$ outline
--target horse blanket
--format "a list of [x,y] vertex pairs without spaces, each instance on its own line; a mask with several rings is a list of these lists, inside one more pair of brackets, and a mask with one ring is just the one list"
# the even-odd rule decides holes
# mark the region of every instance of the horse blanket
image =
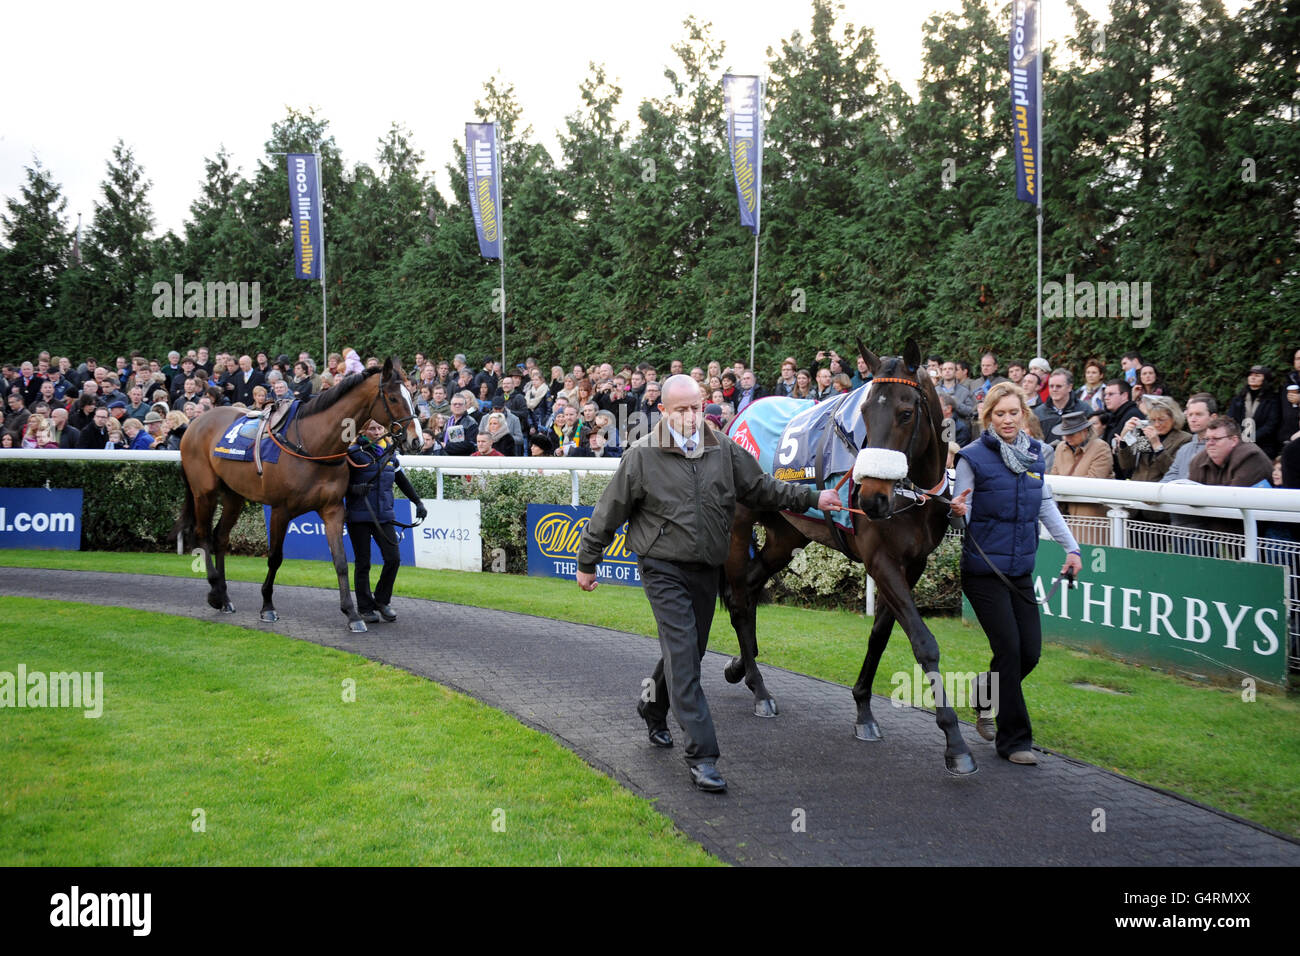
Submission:
[[[820,403],[786,397],[766,397],[752,403],[729,423],[727,434],[758,461],[764,471],[781,480],[814,485],[819,461],[826,487],[833,487],[843,474],[852,471],[857,454],[865,439],[866,433],[860,410],[871,384],[867,383],[857,389]],[[832,512],[831,518],[847,530],[852,531],[851,512]],[[849,506],[850,482],[839,489],[842,504]],[[823,511],[810,508],[804,516],[820,521],[824,519]]]
[[[252,462],[254,458],[254,444],[264,416],[260,415],[254,416],[242,416],[234,421],[231,426],[218,440],[217,446],[213,449],[213,456],[230,460]],[[280,449],[267,433],[262,436],[259,457],[262,462],[275,464],[278,460]],[[276,427],[286,428],[296,415],[300,402],[294,400],[283,418],[283,426],[276,422]]]

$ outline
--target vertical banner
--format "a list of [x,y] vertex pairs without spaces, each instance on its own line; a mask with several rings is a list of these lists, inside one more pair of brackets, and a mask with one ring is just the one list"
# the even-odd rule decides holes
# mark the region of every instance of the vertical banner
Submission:
[[310,280],[320,280],[323,267],[323,223],[320,206],[319,172],[316,154],[299,154],[290,153],[287,158],[291,205],[291,215],[294,246],[295,278]]
[[1041,205],[1040,182],[1039,76],[1041,69],[1041,54],[1039,30],[1039,0],[1014,0],[1009,38],[1013,117],[1013,151],[1015,155],[1017,199]]
[[489,259],[503,260],[501,233],[499,160],[494,122],[477,124],[466,124],[466,159],[468,188],[481,257]]
[[726,74],[723,79],[724,96],[727,118],[728,140],[739,206],[741,224],[757,236],[760,228],[761,172],[762,156],[761,84],[759,76],[742,76]]

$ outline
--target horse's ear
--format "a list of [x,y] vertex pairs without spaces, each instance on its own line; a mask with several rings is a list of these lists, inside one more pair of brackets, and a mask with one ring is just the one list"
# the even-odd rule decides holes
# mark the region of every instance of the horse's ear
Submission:
[[915,373],[921,364],[921,354],[919,345],[914,338],[909,336],[906,343],[903,355],[906,366],[911,373]]
[[393,376],[394,362],[393,358],[390,355],[385,361],[381,374],[382,381],[387,382],[391,380]]
[[873,377],[879,372],[880,359],[875,354],[865,347],[860,338],[856,339],[860,354],[866,363]]

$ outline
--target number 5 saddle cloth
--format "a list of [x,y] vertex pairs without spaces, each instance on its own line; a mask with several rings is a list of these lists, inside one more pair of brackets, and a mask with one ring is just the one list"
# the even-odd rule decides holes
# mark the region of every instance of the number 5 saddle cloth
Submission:
[[[854,390],[816,404],[807,400],[784,397],[766,397],[753,402],[728,425],[727,434],[756,459],[764,470],[778,479],[808,484],[816,484],[819,466],[825,487],[832,488],[842,475],[851,471],[866,434],[860,410],[871,386],[867,383]],[[851,513],[843,511],[832,513],[832,519],[848,530],[852,529]],[[848,482],[839,491],[842,503],[848,506],[850,490]],[[817,520],[824,520],[823,511],[810,508],[804,515]]]

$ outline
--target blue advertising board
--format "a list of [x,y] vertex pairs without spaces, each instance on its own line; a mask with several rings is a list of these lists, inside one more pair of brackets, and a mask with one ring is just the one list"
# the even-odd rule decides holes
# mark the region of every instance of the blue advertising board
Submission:
[[13,549],[79,550],[81,540],[83,493],[81,489],[51,489],[43,488],[0,488],[0,548]]
[[[576,579],[578,546],[585,526],[594,509],[588,506],[576,507],[546,504],[529,504],[526,513],[526,537],[529,575]],[[624,524],[604,552],[604,557],[597,569],[598,582],[634,586],[641,585],[636,555],[625,548],[626,523]]]
[[[313,510],[290,521],[285,538],[283,555],[285,559],[332,560],[324,520]],[[420,529],[393,528],[398,539],[401,564],[407,566],[416,566],[413,532]],[[394,502],[394,516],[399,523],[411,524],[414,520],[410,500],[397,497]],[[354,563],[355,557],[345,523],[343,540],[348,563]],[[383,559],[377,544],[371,540],[371,564],[382,565]],[[270,507],[264,505],[264,514],[268,529],[268,544],[269,548]]]

